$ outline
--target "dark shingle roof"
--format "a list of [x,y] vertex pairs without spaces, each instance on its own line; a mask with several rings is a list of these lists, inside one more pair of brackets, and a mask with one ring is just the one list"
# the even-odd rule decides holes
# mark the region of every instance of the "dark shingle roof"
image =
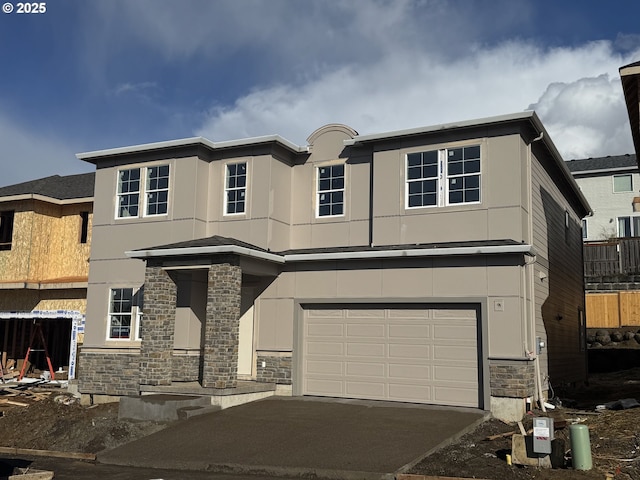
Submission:
[[586,172],[598,170],[603,170],[623,168],[637,168],[638,166],[635,154],[626,154],[624,155],[612,156],[593,158],[571,160],[566,162],[567,166],[572,173],[581,172]]
[[0,187],[0,197],[34,194],[40,195],[55,199],[62,200],[93,197],[94,193],[95,172],[90,173],[62,176],[56,175],[13,185]]
[[[503,240],[450,242],[422,244],[389,245],[379,246],[368,246],[370,245],[359,246],[296,249],[276,252],[268,252],[278,255],[309,254],[351,252],[368,252],[410,249],[441,249],[467,247],[477,247],[521,245],[521,243],[514,240]],[[258,251],[267,252],[269,251],[234,238],[218,236],[215,236],[163,245],[154,246],[149,248],[143,248],[135,251],[152,250],[183,249],[201,247],[230,246],[238,246]]]
[[631,67],[640,66],[640,61],[639,61],[620,67],[620,69],[628,68]]
[[232,246],[237,246],[259,251],[268,252],[266,250],[251,244],[232,238],[215,235],[215,236],[162,245],[155,246],[148,248],[138,249],[141,250],[154,250],[177,249],[181,249],[203,247]]

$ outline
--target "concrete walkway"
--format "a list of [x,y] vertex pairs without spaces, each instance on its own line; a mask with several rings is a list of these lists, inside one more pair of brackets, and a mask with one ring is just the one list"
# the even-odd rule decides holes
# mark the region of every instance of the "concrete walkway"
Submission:
[[271,397],[266,399],[189,419],[144,438],[98,455],[98,462],[111,464],[142,467],[272,476],[312,476],[333,479],[371,479],[388,478],[404,466],[420,459],[426,454],[460,436],[486,418],[486,412],[469,409],[457,409],[396,403],[299,397]]

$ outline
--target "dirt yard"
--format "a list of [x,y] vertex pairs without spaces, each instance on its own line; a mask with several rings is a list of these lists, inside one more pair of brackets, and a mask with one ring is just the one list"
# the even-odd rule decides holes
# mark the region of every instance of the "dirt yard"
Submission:
[[[567,479],[604,480],[609,473],[616,480],[629,479],[640,480],[640,409],[618,410],[595,410],[596,405],[625,398],[640,399],[640,368],[617,372],[592,375],[589,386],[572,391],[554,392],[564,400],[563,407],[548,413],[558,421],[581,422],[589,427],[594,468],[587,472],[575,471],[569,468],[548,470],[507,465],[505,458],[512,448],[509,436],[487,441],[490,436],[513,431],[518,427],[493,420],[486,422],[454,444],[426,458],[408,473],[495,480],[512,479],[538,479],[542,480]],[[114,447],[155,432],[166,425],[149,422],[133,422],[117,420],[118,404],[109,404],[85,407],[79,405],[57,388],[48,392],[42,388],[37,395],[43,399],[39,400],[31,393],[9,396],[0,394],[0,446],[91,453]],[[556,430],[556,438],[564,439],[568,456],[571,452],[567,428]],[[529,428],[533,420],[531,416],[525,420],[525,428]],[[27,406],[7,404],[7,400]]]

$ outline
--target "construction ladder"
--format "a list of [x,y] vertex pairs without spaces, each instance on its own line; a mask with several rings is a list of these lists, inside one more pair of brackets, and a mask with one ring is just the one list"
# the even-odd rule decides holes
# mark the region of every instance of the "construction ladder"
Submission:
[[[23,365],[22,366],[18,380],[19,382],[23,379],[27,366],[29,357],[31,352],[36,351],[44,351],[49,370],[51,376],[50,379],[53,380],[55,379],[55,375],[51,361],[48,351],[45,338],[43,334],[41,324],[34,321],[35,327],[32,333],[30,340],[29,346],[27,350]],[[33,349],[34,341],[36,338],[37,333],[42,343],[42,349]]]

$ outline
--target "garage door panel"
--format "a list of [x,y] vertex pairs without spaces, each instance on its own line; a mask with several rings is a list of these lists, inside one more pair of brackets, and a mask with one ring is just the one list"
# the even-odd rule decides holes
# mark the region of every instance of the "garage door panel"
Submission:
[[340,343],[324,342],[308,342],[306,352],[310,355],[337,355],[342,356],[344,353],[344,345]]
[[368,318],[373,319],[377,318],[384,319],[385,317],[385,313],[384,309],[346,309],[344,316],[347,318]]
[[395,364],[389,364],[388,369],[388,375],[390,380],[403,379],[410,379],[416,381],[427,381],[431,379],[432,375],[432,367],[427,365],[398,364],[394,363]]
[[308,318],[327,318],[334,319],[343,317],[345,312],[343,309],[307,309],[305,311]]
[[394,324],[388,326],[388,334],[390,338],[399,338],[422,339],[426,339],[431,338],[432,334],[430,326],[422,324]]
[[386,336],[386,326],[383,324],[376,325],[366,324],[347,324],[346,333],[348,338],[355,337],[362,337],[385,338]]
[[393,318],[410,319],[408,318],[422,319],[431,318],[431,310],[425,309],[421,309],[399,308],[395,309],[391,308],[387,310],[387,318]]
[[386,384],[382,382],[352,381],[346,381],[346,392],[348,395],[352,395],[359,398],[368,398],[383,399],[386,395]]
[[357,376],[362,376],[381,377],[385,375],[385,363],[369,363],[351,362],[346,363],[346,375]]
[[450,360],[467,361],[476,362],[477,354],[475,348],[455,345],[434,345],[433,349],[434,355],[434,360]]
[[398,401],[479,407],[478,355],[476,310],[467,308],[409,309],[386,306],[379,308],[328,309],[334,316],[326,315],[319,309],[312,310],[313,315],[305,314],[303,353],[303,394],[370,399],[384,399]]
[[361,356],[368,357],[370,356],[379,358],[385,356],[385,344],[377,343],[379,344],[371,343],[347,343],[346,352],[347,356]]
[[325,395],[334,396],[342,396],[346,393],[343,388],[343,382],[338,380],[322,379],[307,379],[305,382],[306,393],[312,395],[327,396]]
[[422,385],[400,384],[391,383],[389,386],[389,399],[398,401],[413,402],[420,401],[420,403],[430,403],[432,396],[432,388],[428,385]]
[[311,337],[340,337],[344,336],[344,331],[345,329],[343,323],[315,323],[307,326],[307,335]]
[[306,372],[310,374],[320,374],[339,375],[343,375],[343,362],[339,361],[318,361],[308,360],[307,365]]

